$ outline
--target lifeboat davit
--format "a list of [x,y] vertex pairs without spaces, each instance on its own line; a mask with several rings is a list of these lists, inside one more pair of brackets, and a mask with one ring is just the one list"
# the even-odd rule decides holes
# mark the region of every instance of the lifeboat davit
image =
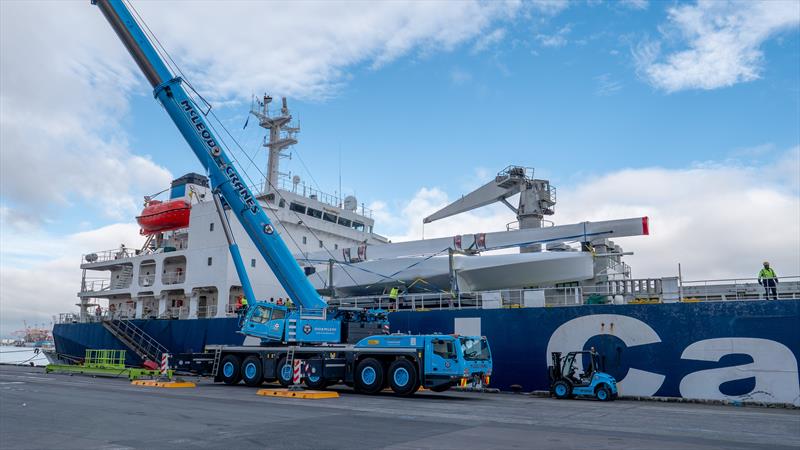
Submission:
[[183,200],[174,200],[163,202],[156,200],[152,200],[147,203],[140,216],[136,217],[137,221],[141,228],[140,234],[146,235],[188,227],[189,223],[191,204]]

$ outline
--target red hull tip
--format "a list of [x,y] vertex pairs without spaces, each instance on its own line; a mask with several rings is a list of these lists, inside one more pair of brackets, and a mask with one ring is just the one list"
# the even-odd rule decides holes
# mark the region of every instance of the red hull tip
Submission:
[[643,217],[642,218],[642,229],[643,235],[649,235],[649,219],[647,216]]

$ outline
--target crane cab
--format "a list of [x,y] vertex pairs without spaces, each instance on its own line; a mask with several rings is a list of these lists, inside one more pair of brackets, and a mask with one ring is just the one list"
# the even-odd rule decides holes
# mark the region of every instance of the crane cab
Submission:
[[243,334],[260,338],[265,341],[302,343],[313,344],[320,343],[339,342],[341,335],[341,321],[326,319],[325,314],[305,314],[299,309],[289,309],[283,306],[265,302],[256,302],[253,306],[249,307],[240,320],[240,329]]

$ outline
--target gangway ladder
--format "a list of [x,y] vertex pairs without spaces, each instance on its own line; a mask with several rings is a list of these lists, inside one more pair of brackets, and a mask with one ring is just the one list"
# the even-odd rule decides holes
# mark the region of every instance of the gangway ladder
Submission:
[[133,267],[127,264],[123,266],[118,278],[113,281],[112,285],[112,289],[122,289],[126,288],[130,286],[132,281]]
[[212,377],[216,377],[220,362],[221,359],[222,349],[221,347],[217,347],[215,350],[213,363],[211,375]]
[[161,355],[170,351],[168,349],[129,320],[104,320],[102,323],[105,328],[122,343],[133,351],[143,360],[149,359],[154,362],[160,361]]

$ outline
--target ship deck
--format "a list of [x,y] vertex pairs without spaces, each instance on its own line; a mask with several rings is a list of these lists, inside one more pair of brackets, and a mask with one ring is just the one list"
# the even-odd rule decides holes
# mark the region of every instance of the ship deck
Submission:
[[422,392],[411,398],[397,398],[391,395],[363,396],[342,387],[338,399],[304,400],[257,396],[255,387],[230,387],[201,380],[195,389],[162,389],[133,386],[125,379],[44,374],[40,368],[0,365],[0,448],[226,448],[249,447],[276,448],[550,448],[562,450],[578,448],[651,449],[716,449],[797,448],[800,444],[800,413],[795,410],[674,403],[623,401],[608,403],[581,400],[563,401],[515,394],[443,393]]

